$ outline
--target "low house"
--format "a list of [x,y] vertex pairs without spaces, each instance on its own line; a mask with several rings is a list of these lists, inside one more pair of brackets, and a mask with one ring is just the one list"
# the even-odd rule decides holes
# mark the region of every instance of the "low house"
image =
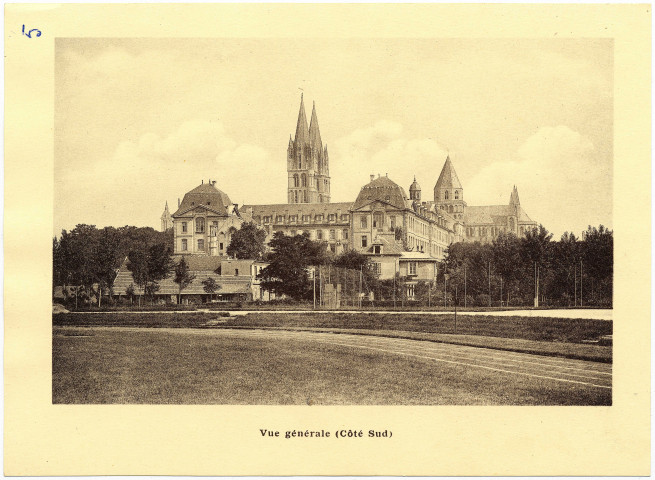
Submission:
[[[181,293],[182,303],[204,303],[212,301],[235,301],[268,300],[270,296],[261,288],[257,275],[269,264],[256,260],[238,260],[206,255],[174,255],[173,259],[176,264],[183,258],[188,265],[190,275],[195,276],[194,280]],[[134,281],[131,273],[127,266],[128,262],[127,257],[119,269],[113,288],[114,296],[125,297],[131,284],[134,290],[134,295],[143,295],[143,291]],[[157,300],[169,302],[177,302],[179,290],[179,285],[174,282],[174,271],[168,277],[158,282],[159,288],[155,295]],[[214,280],[216,287],[214,292],[207,292],[203,283],[208,277]]]
[[439,260],[425,252],[417,251],[405,251],[399,243],[382,236],[377,236],[363,253],[368,256],[374,271],[380,280],[392,279],[397,275],[403,279],[406,298],[412,300],[415,296],[415,288],[419,281],[432,282],[436,280]]

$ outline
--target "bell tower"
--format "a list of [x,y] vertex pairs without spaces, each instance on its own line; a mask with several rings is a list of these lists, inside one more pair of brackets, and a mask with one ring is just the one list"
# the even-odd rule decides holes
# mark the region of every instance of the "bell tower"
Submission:
[[296,130],[295,138],[290,137],[287,152],[288,189],[288,203],[330,203],[330,195],[329,159],[327,147],[322,144],[316,111],[315,103],[313,107],[310,123],[308,128],[303,97],[301,93],[301,101]]
[[434,189],[434,203],[442,210],[450,214],[454,218],[458,220],[463,220],[467,203],[464,201],[463,188],[452,163],[448,155]]

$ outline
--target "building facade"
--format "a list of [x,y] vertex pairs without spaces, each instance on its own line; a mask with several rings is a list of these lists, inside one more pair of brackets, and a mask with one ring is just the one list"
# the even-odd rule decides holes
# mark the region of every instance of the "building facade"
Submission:
[[205,184],[203,180],[201,185],[186,193],[176,212],[172,214],[174,234],[174,253],[183,255],[190,254],[197,255],[224,256],[231,239],[232,234],[239,229],[243,221],[237,205],[232,203],[227,194],[216,188],[216,182],[211,180]]
[[294,235],[307,233],[311,239],[326,242],[329,251],[338,254],[350,248],[350,213],[351,201],[342,203],[304,203],[256,205],[244,205],[241,210],[245,218],[253,221],[267,232],[266,242],[270,241],[275,232],[281,231],[287,235]]
[[176,212],[170,216],[167,203],[161,219],[163,230],[173,224],[176,254],[205,255],[224,258],[232,235],[244,221],[252,221],[265,230],[267,243],[276,231],[291,235],[307,233],[311,239],[326,242],[328,250],[336,254],[352,249],[372,257],[373,262],[379,264],[380,278],[391,278],[399,272],[408,277],[415,276],[410,272],[421,271],[414,278],[433,278],[436,274],[437,263],[444,258],[449,244],[461,241],[490,242],[503,232],[520,236],[537,225],[521,207],[516,185],[507,205],[469,206],[464,198],[464,189],[448,154],[434,187],[432,200],[423,200],[420,186],[415,178],[409,189],[409,197],[402,187],[387,177],[371,175],[369,182],[363,186],[354,202],[331,203],[328,150],[322,140],[314,103],[309,126],[306,117],[302,94],[294,138],[290,137],[287,152],[288,191],[286,204],[244,205],[241,209],[230,201],[229,196],[215,187],[216,182],[202,183],[185,195]]

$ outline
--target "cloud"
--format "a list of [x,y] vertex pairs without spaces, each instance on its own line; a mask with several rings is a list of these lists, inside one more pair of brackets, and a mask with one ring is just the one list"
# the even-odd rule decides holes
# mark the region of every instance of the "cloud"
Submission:
[[508,202],[513,184],[518,187],[522,205],[532,219],[543,224],[557,236],[566,231],[573,231],[579,234],[589,224],[607,223],[607,219],[611,219],[612,205],[612,175],[611,166],[599,161],[600,156],[592,142],[586,137],[566,126],[542,127],[524,141],[512,159],[492,163],[480,170],[474,178],[464,184],[465,197],[469,205],[504,204]]
[[[239,144],[233,140],[219,121],[192,120],[184,123],[168,136],[162,137],[152,133],[145,134],[135,142],[125,141],[120,144],[109,162],[96,162],[92,168],[79,171],[70,169],[62,180],[66,187],[58,201],[70,206],[61,214],[60,224],[71,225],[81,221],[99,225],[123,225],[128,218],[133,224],[158,226],[157,222],[167,199],[173,212],[176,206],[174,200],[204,181],[217,180],[217,187],[226,192],[233,202],[254,201],[263,203],[271,200],[271,190],[277,193],[278,201],[285,201],[286,183],[284,177],[279,175],[279,171],[286,168],[284,162],[271,163],[268,152],[257,145]],[[83,204],[74,199],[84,198]],[[66,218],[76,219],[69,223]]]
[[387,175],[407,191],[414,175],[426,191],[423,195],[428,199],[432,197],[431,192],[447,154],[445,149],[432,139],[406,138],[403,125],[390,121],[378,121],[374,125],[356,130],[350,134],[336,141],[336,152],[330,152],[333,199],[354,200],[361,187],[368,183],[370,174]]

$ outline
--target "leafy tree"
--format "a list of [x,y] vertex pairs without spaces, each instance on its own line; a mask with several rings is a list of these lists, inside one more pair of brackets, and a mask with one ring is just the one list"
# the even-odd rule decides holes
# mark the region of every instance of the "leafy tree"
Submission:
[[305,233],[301,235],[287,236],[282,232],[276,232],[270,242],[271,251],[268,257],[270,263],[258,276],[261,280],[261,285],[265,290],[273,291],[278,295],[286,295],[295,299],[307,298],[311,297],[311,286],[308,273],[308,267],[325,264],[326,258],[326,252],[325,243],[310,240],[309,235]]
[[127,267],[132,273],[133,278],[139,287],[143,289],[144,293],[152,297],[159,288],[158,285],[154,288],[158,281],[169,276],[170,272],[174,267],[169,247],[164,244],[159,244],[151,246],[147,251],[141,249],[132,251],[128,255],[128,262]]
[[246,222],[241,225],[241,228],[232,234],[231,241],[226,251],[227,254],[238,259],[258,259],[262,257],[265,251],[265,246],[266,232],[251,222]]
[[202,281],[204,291],[210,294],[210,301],[214,300],[213,299],[213,295],[216,291],[220,289],[220,285],[211,277],[208,277],[208,278]]
[[518,239],[513,233],[502,233],[493,240],[491,249],[492,255],[492,264],[496,273],[500,276],[501,282],[500,286],[501,292],[501,301],[503,300],[502,295],[505,292],[508,303],[510,294],[513,290],[517,282],[520,278],[520,272],[518,267],[520,264],[520,244]]
[[[130,251],[142,250],[146,251],[152,246],[158,244],[165,244],[171,251],[173,247],[173,231],[158,232],[149,227],[141,228],[130,226],[117,228],[109,227],[99,230],[95,226],[79,224],[69,232],[63,230],[59,239],[53,240],[53,286],[62,285],[65,290],[68,285],[83,286],[72,290],[79,293],[86,292],[91,292],[94,284],[98,285],[97,297],[100,304],[103,289],[111,289],[116,275],[116,271]],[[76,306],[79,295],[76,292]]]
[[[584,233],[584,241],[582,247],[581,257],[583,264],[583,280],[586,286],[587,290],[593,297],[593,301],[607,305],[611,305],[613,292],[613,232],[602,225],[597,228],[589,226]],[[585,291],[583,286],[583,296],[585,296]]]
[[178,304],[182,303],[181,302],[181,295],[182,291],[190,285],[197,276],[191,274],[186,260],[182,257],[178,264],[175,267],[175,271],[174,282],[178,284]]

